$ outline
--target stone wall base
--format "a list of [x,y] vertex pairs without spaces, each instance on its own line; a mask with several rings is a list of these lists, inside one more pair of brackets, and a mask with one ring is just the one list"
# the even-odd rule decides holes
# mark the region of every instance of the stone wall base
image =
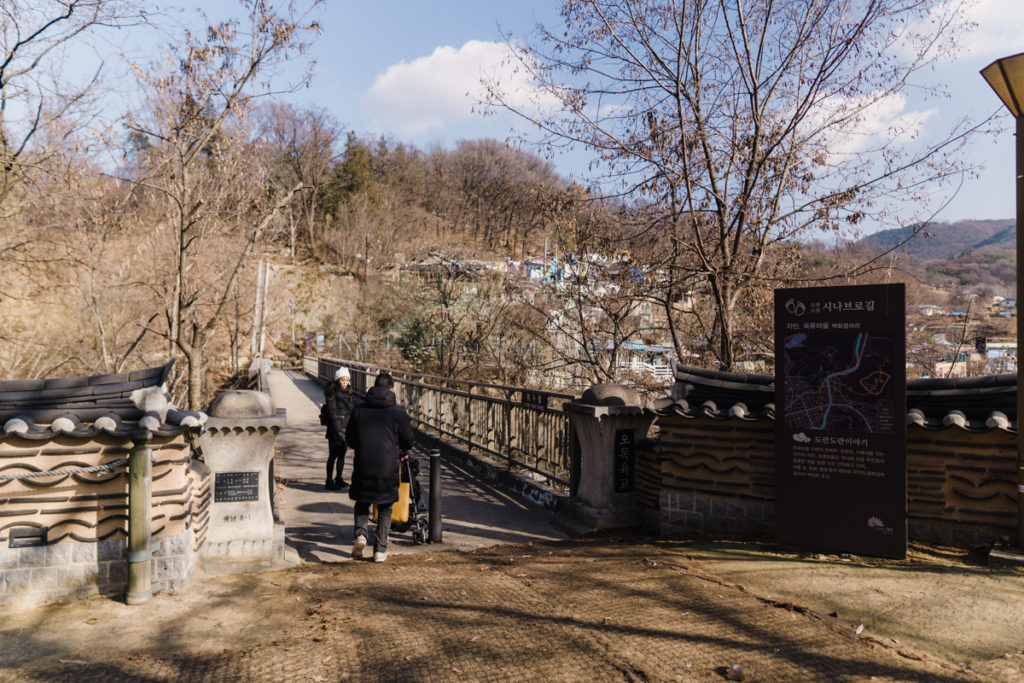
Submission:
[[224,542],[205,542],[200,553],[200,562],[203,570],[212,573],[237,573],[284,568],[295,564],[295,558],[288,558],[285,540],[285,524],[275,523],[272,532],[272,537],[264,539],[241,539]]
[[[739,534],[763,538],[775,538],[775,502],[738,499],[695,493],[685,493],[661,491],[655,529],[663,535],[698,533],[714,533]],[[908,536],[909,540],[963,548],[989,546],[1001,540],[990,526],[979,525],[975,528],[962,524],[941,524],[911,517],[908,521]]]
[[587,505],[576,499],[570,499],[568,503],[563,507],[562,512],[591,530],[608,530],[634,528],[642,526],[644,518],[642,510],[636,507],[626,509],[608,508],[598,508]]
[[194,550],[195,542],[193,528],[188,528],[185,533],[153,540],[153,571],[154,590],[179,591],[188,587],[191,583],[197,567],[197,558]]
[[908,540],[962,548],[990,547],[1002,540],[1012,538],[1012,531],[1005,536],[988,526],[970,527],[963,523],[955,524],[940,524],[932,520],[926,521],[910,518],[908,522]]
[[[127,588],[127,542],[123,539],[94,542],[64,542],[51,545],[20,548],[0,548],[0,611],[15,610],[70,599],[80,599],[97,595],[123,596]],[[152,566],[154,590],[178,591],[190,585],[196,566],[193,550],[193,533],[189,528],[184,534],[154,540]]]
[[762,537],[773,537],[775,529],[775,506],[773,502],[758,501],[701,494],[661,491],[660,496],[659,532],[663,534],[682,533],[731,533]]

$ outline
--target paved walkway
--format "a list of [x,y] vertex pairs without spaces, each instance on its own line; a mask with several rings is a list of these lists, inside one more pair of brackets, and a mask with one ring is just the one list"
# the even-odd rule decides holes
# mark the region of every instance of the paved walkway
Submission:
[[[353,508],[347,492],[324,490],[327,449],[323,426],[319,425],[319,406],[323,401],[323,388],[298,372],[276,371],[269,375],[269,389],[277,406],[287,408],[287,428],[281,432],[276,442],[275,475],[283,484],[278,496],[279,512],[286,525],[286,541],[304,562],[336,562],[349,560],[353,534]],[[442,496],[442,543],[413,544],[411,532],[392,534],[389,555],[442,550],[466,550],[499,544],[566,539],[566,534],[552,525],[552,512],[520,500],[484,483],[450,463],[443,463],[441,468]],[[412,452],[421,464],[420,480],[424,506],[429,502],[429,457],[421,446]],[[352,472],[352,451],[346,455],[344,475],[347,480]]]
[[740,680],[755,681],[1012,681],[1019,661],[996,659],[971,668],[905,645],[893,645],[868,628],[859,632],[844,614],[836,618],[792,604],[776,602],[710,574],[687,543],[604,539],[494,546],[470,551],[399,555],[383,564],[350,561],[332,564],[305,563],[293,570],[199,578],[192,590],[180,595],[160,594],[144,606],[131,607],[111,600],[91,600],[63,608],[6,616],[0,627],[0,682],[93,681],[496,681],[707,681]]

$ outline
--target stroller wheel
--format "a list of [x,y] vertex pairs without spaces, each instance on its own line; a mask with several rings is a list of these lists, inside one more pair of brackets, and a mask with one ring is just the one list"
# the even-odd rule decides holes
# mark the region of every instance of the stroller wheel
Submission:
[[418,517],[416,521],[412,532],[414,543],[419,544],[426,543],[428,523],[426,519],[422,517]]

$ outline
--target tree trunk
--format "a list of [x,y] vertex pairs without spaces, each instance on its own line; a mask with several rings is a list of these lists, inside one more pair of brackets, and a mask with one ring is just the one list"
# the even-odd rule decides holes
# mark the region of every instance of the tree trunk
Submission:
[[201,410],[203,395],[203,381],[205,361],[205,348],[206,338],[199,325],[193,325],[193,337],[191,345],[187,351],[183,351],[188,362],[188,401],[190,410]]

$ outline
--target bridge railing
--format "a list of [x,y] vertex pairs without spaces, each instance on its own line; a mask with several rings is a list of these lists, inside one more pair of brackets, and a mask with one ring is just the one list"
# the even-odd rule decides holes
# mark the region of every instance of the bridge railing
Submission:
[[468,451],[500,462],[513,471],[527,472],[564,490],[571,489],[578,466],[573,463],[578,456],[568,415],[562,410],[563,404],[576,398],[571,394],[535,390],[512,386],[484,383],[379,367],[375,365],[335,358],[303,356],[303,371],[328,383],[341,364],[350,369],[352,387],[357,393],[364,394],[378,373],[387,371],[394,377],[398,400],[420,427],[461,445]]

